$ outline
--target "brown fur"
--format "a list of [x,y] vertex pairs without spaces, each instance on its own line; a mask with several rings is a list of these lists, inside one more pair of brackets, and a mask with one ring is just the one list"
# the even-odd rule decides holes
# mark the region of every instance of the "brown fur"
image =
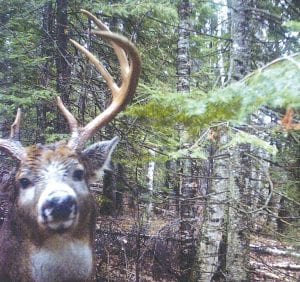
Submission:
[[[69,148],[64,144],[47,146],[35,145],[26,149],[27,153],[27,158],[21,162],[18,171],[17,170],[13,194],[11,198],[13,207],[9,211],[8,215],[2,226],[0,240],[0,281],[19,281],[26,282],[33,281],[30,257],[33,250],[39,250],[52,235],[56,232],[41,228],[37,222],[32,209],[28,209],[18,205],[18,200],[20,196],[20,188],[17,181],[22,177],[28,177],[32,182],[38,186],[43,186],[42,170],[53,162],[59,162],[65,168],[67,172],[79,163],[88,171],[88,161],[84,159],[84,155],[76,153]],[[67,231],[67,234],[61,234],[69,240],[76,240],[88,244],[94,251],[95,218],[96,220],[95,205],[92,195],[89,193],[85,198],[79,198],[79,211],[80,209],[78,224]],[[63,281],[78,281],[76,277],[69,277],[69,279]],[[68,273],[68,268],[64,270]],[[85,182],[89,181],[86,178]],[[46,245],[50,248],[52,246]]]

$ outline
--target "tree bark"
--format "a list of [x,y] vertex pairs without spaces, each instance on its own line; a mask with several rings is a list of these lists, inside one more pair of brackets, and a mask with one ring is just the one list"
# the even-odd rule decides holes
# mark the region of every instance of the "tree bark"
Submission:
[[[149,197],[149,201],[147,205],[147,215],[149,219],[153,211],[153,200],[152,200],[154,189],[154,183],[155,169],[155,165],[156,167],[155,160],[154,162],[153,160],[148,163],[147,176],[147,186]],[[149,149],[149,152],[150,156],[154,158],[155,156],[155,151]]]
[[179,21],[178,33],[177,66],[177,91],[183,93],[189,93],[190,89],[190,67],[189,46],[190,26],[189,19],[190,9],[191,9],[190,5],[189,0],[181,0],[178,7]]
[[245,213],[250,204],[250,184],[251,162],[247,153],[250,149],[250,145],[239,145],[232,153],[230,170],[231,172],[229,190],[229,202],[227,226],[227,250],[226,261],[227,279],[230,281],[250,281],[250,264],[249,257],[250,250],[249,246],[250,242],[250,230],[251,230],[249,214]]
[[[191,180],[192,172],[192,163],[190,159],[186,158],[177,162],[178,171],[180,172],[179,187],[177,194],[179,198],[180,232],[181,243],[180,258],[179,256],[181,274],[180,281],[188,281],[191,273],[191,268],[195,254],[194,237],[194,224],[193,222],[194,218],[193,203],[192,178]],[[190,92],[190,66],[189,47],[190,26],[189,19],[191,8],[189,0],[181,0],[178,5],[179,24],[178,29],[177,69],[177,91],[183,95]],[[182,125],[178,125],[178,131],[180,140],[181,148],[189,142],[184,129]]]
[[[229,199],[227,227],[227,244],[226,263],[227,279],[230,281],[250,281],[250,265],[249,256],[250,250],[249,246],[250,240],[250,224],[249,215],[246,213],[250,204],[250,193],[251,161],[248,155],[250,149],[250,145],[240,145],[232,149],[231,155],[230,170]],[[229,74],[228,76],[230,82],[238,81],[250,72],[251,68],[251,36],[253,27],[250,9],[255,6],[255,0],[231,0],[231,30],[232,42]]]
[[[63,101],[68,109],[70,105],[70,80],[71,76],[70,61],[70,57],[68,51],[68,35],[67,37],[68,29],[68,11],[67,13],[68,5],[68,0],[57,0],[56,3],[56,41],[57,45],[56,54],[56,85],[57,91],[60,95]],[[57,128],[58,132],[63,133],[65,132],[66,126],[65,120],[62,118],[59,112],[57,122]]]
[[226,239],[225,224],[224,222],[226,209],[227,189],[229,182],[229,177],[228,164],[230,156],[227,151],[220,148],[228,142],[228,138],[224,131],[220,131],[220,139],[216,143],[211,145],[208,170],[208,176],[210,177],[206,197],[206,204],[203,221],[197,246],[197,252],[193,268],[191,281],[195,282],[218,281],[225,281],[224,272],[226,264]]
[[[51,77],[51,61],[53,57],[54,38],[53,35],[54,13],[52,4],[51,0],[44,5],[42,12],[42,26],[43,30],[41,44],[41,57],[47,57],[46,61],[42,67],[41,76],[41,85],[46,89],[49,85]],[[51,108],[44,102],[39,102],[36,107],[37,114],[37,118],[36,143],[40,143],[45,144],[46,140],[44,133],[44,131],[48,126],[49,122],[47,122],[47,113]]]
[[228,78],[229,82],[241,80],[245,75],[249,73],[251,69],[251,36],[252,28],[251,24],[252,20],[251,15],[250,8],[253,8],[255,0],[230,0],[231,4],[231,35],[232,43],[231,47],[230,64]]

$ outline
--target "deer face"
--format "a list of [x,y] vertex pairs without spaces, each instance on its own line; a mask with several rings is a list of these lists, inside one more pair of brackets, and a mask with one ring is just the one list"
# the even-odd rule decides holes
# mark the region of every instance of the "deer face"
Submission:
[[26,158],[21,162],[16,177],[16,195],[15,204],[20,213],[29,218],[30,222],[34,222],[41,230],[60,233],[75,229],[78,224],[83,221],[92,200],[88,186],[89,180],[95,175],[108,168],[111,154],[118,141],[118,137],[111,140],[97,143],[91,146],[79,153],[71,149],[66,144],[61,144],[50,146],[37,145],[26,148]]

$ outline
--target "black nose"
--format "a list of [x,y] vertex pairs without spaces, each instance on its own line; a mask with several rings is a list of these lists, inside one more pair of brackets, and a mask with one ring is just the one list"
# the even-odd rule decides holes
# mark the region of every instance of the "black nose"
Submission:
[[77,211],[77,204],[76,200],[73,196],[67,195],[65,196],[55,197],[52,197],[46,201],[42,208],[42,212],[44,219],[49,220],[51,216],[53,220],[65,220],[69,219],[71,215],[76,215]]

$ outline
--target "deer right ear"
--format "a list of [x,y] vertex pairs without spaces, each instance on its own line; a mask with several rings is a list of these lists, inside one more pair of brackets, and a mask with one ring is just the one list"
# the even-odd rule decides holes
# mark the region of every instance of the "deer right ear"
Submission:
[[119,141],[119,137],[114,137],[113,139],[106,141],[102,141],[94,144],[85,149],[82,153],[83,158],[88,165],[89,170],[88,173],[96,174],[96,176],[100,172],[106,169],[107,170],[111,170],[110,166],[111,156],[115,148]]

